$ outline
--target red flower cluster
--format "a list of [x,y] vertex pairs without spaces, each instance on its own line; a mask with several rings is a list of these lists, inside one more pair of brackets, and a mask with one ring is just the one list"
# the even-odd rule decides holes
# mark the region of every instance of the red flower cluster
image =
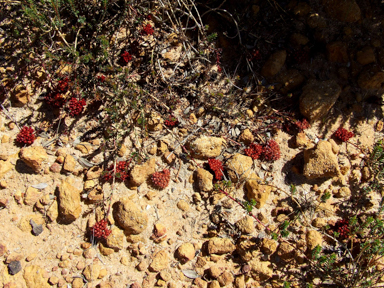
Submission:
[[69,105],[68,110],[69,108],[70,116],[72,116],[73,117],[78,115],[82,112],[85,105],[86,105],[86,101],[84,99],[78,100],[76,98],[72,97],[69,101]]
[[[123,181],[122,182],[130,178],[129,177],[130,170],[129,166],[131,162],[131,160],[128,161],[121,161],[116,163],[116,172],[115,170],[116,180],[121,181]],[[108,170],[109,170],[104,176],[104,180],[107,181],[111,181],[113,178],[114,172],[113,174],[114,166],[115,165],[111,165]]]
[[97,76],[98,80],[102,82],[104,82],[106,78],[104,75],[99,76],[101,75]]
[[279,159],[280,157],[280,149],[278,143],[274,140],[272,139],[271,138],[263,148],[263,159],[266,161],[275,161]]
[[126,65],[129,61],[133,60],[132,59],[132,56],[129,52],[125,51],[125,52],[121,54],[122,60]]
[[170,115],[168,119],[169,120],[165,120],[164,124],[169,127],[173,127],[177,125],[178,125],[179,121],[178,123],[178,119],[177,119],[171,115]]
[[143,30],[141,32],[142,35],[151,35],[155,32],[154,31],[151,25],[148,23],[147,25],[143,26]]
[[59,81],[58,85],[56,87],[56,91],[62,93],[66,93],[68,89],[69,83],[69,78],[67,77],[64,79]]
[[259,159],[261,157],[266,161],[275,161],[279,159],[280,157],[280,150],[279,146],[275,140],[271,139],[263,146],[253,143],[248,148],[244,150],[246,155],[250,157],[255,160],[255,159]]
[[221,180],[223,176],[223,172],[222,171],[224,170],[222,162],[219,160],[213,159],[209,159],[208,162],[208,164],[210,168],[215,174],[215,180]]
[[341,127],[340,126],[334,134],[333,133],[334,137],[335,137],[341,141],[345,142],[349,140],[350,138],[354,137],[354,133],[347,130]]
[[338,238],[345,239],[349,237],[349,231],[350,233],[349,224],[348,220],[342,219],[335,223],[334,229],[340,234]]
[[49,106],[57,108],[61,108],[65,104],[66,100],[64,94],[68,91],[69,85],[69,79],[68,77],[60,81],[55,88],[55,89],[46,95],[44,99]]
[[244,150],[245,154],[255,160],[259,158],[263,151],[263,147],[260,145],[255,143],[251,143],[253,144],[250,144],[249,148],[248,148]]
[[31,127],[24,126],[17,135],[17,136],[15,141],[19,144],[25,145],[29,145],[33,144],[33,143],[36,138],[35,134],[34,133],[34,129]]
[[92,232],[95,238],[104,239],[106,239],[111,233],[111,229],[110,231],[107,227],[107,223],[108,224],[106,219],[103,219],[96,223],[92,228]]
[[167,169],[165,169],[161,172],[155,172],[151,177],[152,183],[159,188],[163,189],[167,187],[169,185],[170,177],[170,171]]
[[305,118],[301,121],[297,120],[294,124],[300,131],[302,131],[310,127],[311,126],[308,121]]

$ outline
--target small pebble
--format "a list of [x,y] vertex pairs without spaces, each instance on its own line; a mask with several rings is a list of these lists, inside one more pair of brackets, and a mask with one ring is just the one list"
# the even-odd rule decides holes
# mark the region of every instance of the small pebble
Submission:
[[34,236],[38,236],[39,235],[43,232],[43,228],[41,224],[40,225],[36,224],[31,218],[30,223],[32,227],[32,233]]
[[21,265],[20,261],[13,261],[9,263],[8,266],[9,273],[10,275],[14,275],[21,271],[22,268]]

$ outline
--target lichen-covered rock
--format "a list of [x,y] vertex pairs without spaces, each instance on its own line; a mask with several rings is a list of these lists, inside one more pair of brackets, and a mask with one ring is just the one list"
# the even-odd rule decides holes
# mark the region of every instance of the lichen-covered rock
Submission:
[[202,136],[200,137],[195,139],[189,143],[189,146],[192,153],[192,156],[196,158],[205,160],[209,158],[214,158],[220,155],[223,147],[224,144],[225,146],[226,141],[222,138],[216,137]]
[[253,173],[250,178],[246,181],[245,186],[247,192],[247,196],[248,200],[250,200],[254,199],[256,202],[256,208],[260,208],[264,206],[270,195],[272,189],[271,187],[267,185],[259,184],[258,181],[260,179],[257,175]]
[[236,247],[229,238],[220,238],[216,237],[211,239],[208,241],[208,253],[211,254],[221,254],[232,253],[236,248]]
[[285,50],[284,50],[273,53],[269,58],[262,68],[261,73],[261,75],[268,78],[274,76],[280,71],[284,64],[286,59],[287,54]]
[[130,181],[132,186],[136,186],[137,187],[144,183],[148,178],[151,174],[155,173],[156,165],[156,160],[157,159],[153,158],[143,164],[134,166],[134,167],[131,172],[131,177]]
[[339,169],[337,156],[333,153],[332,149],[332,145],[327,141],[320,141],[315,148],[308,150],[304,150],[304,170],[303,174],[309,179],[328,177],[333,177],[339,175]]
[[248,156],[247,156],[237,153],[227,161],[227,169],[228,175],[231,181],[235,183],[246,179],[250,177],[252,172],[251,169],[253,162],[252,158]]
[[308,119],[312,122],[321,118],[330,110],[335,103],[339,96],[342,90],[340,86],[334,80],[322,81],[313,80],[309,80],[307,84],[303,88],[303,92],[300,98],[300,112]]
[[114,218],[118,225],[122,228],[129,234],[139,234],[145,230],[148,224],[148,218],[147,214],[139,209],[135,203],[130,200],[124,198],[118,202],[114,205],[114,209],[113,214],[114,214]]
[[211,173],[204,169],[203,168],[199,168],[196,172],[196,179],[197,185],[200,191],[205,191],[207,192],[212,190],[213,188],[213,176]]
[[59,215],[66,221],[70,222],[76,220],[80,215],[82,210],[80,203],[80,196],[81,190],[75,187],[75,181],[73,177],[68,177],[64,179],[59,187],[59,194],[58,199],[59,207]]
[[46,159],[47,161],[48,156],[44,148],[40,146],[32,147],[25,147],[20,150],[20,159],[28,166],[32,168],[35,172],[39,172],[42,168],[43,163]]

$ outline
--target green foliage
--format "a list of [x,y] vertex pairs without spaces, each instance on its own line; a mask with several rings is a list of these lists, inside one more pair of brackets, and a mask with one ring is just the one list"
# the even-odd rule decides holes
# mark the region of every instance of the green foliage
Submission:
[[321,196],[321,200],[324,204],[329,198],[330,200],[331,195],[332,194],[328,191],[327,191]]
[[216,33],[211,33],[211,34],[207,36],[208,43],[209,42],[213,42],[218,36],[218,34]]
[[245,208],[248,213],[252,212],[253,208],[255,207],[257,203],[255,199],[251,199],[250,201],[244,201],[243,204]]

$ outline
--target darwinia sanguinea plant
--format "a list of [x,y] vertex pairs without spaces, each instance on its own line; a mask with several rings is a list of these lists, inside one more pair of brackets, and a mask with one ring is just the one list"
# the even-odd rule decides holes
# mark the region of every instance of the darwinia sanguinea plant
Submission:
[[221,161],[216,159],[208,159],[208,164],[210,168],[215,174],[215,180],[221,180],[223,176],[223,172],[222,171],[224,170],[223,165]]
[[15,142],[21,145],[29,145],[33,144],[33,143],[36,138],[35,134],[34,133],[34,129],[31,127],[24,126],[17,135]]
[[107,227],[108,224],[106,219],[103,219],[96,223],[91,229],[92,233],[95,238],[104,239],[106,239],[111,233],[111,229],[110,231]]
[[246,155],[250,157],[254,160],[259,159],[259,158],[263,151],[263,147],[260,145],[255,143],[251,143],[253,144],[250,144],[249,148],[245,149],[244,151]]
[[311,126],[308,121],[304,118],[302,121],[296,120],[298,121],[294,122],[294,125],[301,131],[303,131]]
[[340,236],[336,237],[340,239],[345,239],[349,237],[350,230],[349,227],[349,221],[344,219],[340,219],[342,220],[337,221],[335,225],[332,227],[331,232],[338,232]]
[[275,161],[279,159],[280,157],[280,149],[278,144],[275,140],[271,139],[270,139],[263,148],[262,155],[264,160],[267,161]]
[[341,141],[345,142],[349,140],[350,138],[354,137],[354,133],[347,130],[341,127],[340,126],[334,134],[333,134],[335,138],[336,138]]
[[279,159],[280,157],[280,150],[279,146],[275,140],[271,139],[263,146],[259,144],[253,143],[248,148],[244,150],[245,154],[255,160],[261,158],[266,161],[275,161]]
[[104,181],[110,181],[113,179],[113,175],[115,174],[116,175],[115,179],[117,180],[115,181],[120,181],[122,182],[128,179],[129,179],[130,167],[131,160],[127,161],[120,161],[116,163],[116,170],[113,174],[114,167],[113,163],[109,168],[108,171],[104,176]]
[[132,56],[129,52],[125,51],[125,52],[121,54],[121,58],[124,63],[127,64],[128,64],[128,62],[132,60]]
[[147,25],[143,26],[143,28],[141,32],[142,35],[152,35],[154,33],[154,29],[152,28],[151,24],[148,23]]
[[55,108],[59,108],[63,107],[66,101],[66,99],[64,95],[68,90],[69,86],[69,79],[67,76],[67,78],[60,80],[54,89],[46,95],[44,99],[47,104],[51,107]]
[[165,120],[164,123],[166,126],[171,127],[176,127],[174,126],[178,125],[178,121],[177,118],[176,118],[171,115],[170,115],[168,119],[169,120]]
[[170,178],[170,171],[167,169],[162,170],[164,171],[159,172],[155,172],[151,177],[152,183],[157,187],[161,189],[162,189],[166,188],[169,184]]
[[83,110],[85,105],[86,105],[86,101],[83,99],[79,100],[74,97],[72,97],[69,101],[69,107],[68,105],[69,112],[71,117],[77,116],[82,113]]

